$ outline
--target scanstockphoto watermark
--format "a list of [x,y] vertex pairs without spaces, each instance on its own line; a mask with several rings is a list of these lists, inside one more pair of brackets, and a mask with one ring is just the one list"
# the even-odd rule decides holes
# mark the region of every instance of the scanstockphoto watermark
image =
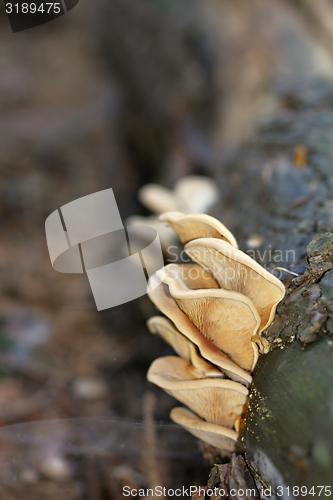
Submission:
[[125,497],[138,498],[136,497],[155,498],[159,497],[164,498],[180,497],[198,498],[258,498],[258,493],[261,498],[271,498],[272,496],[284,499],[288,499],[302,497],[324,498],[331,497],[333,492],[331,485],[296,485],[292,486],[278,485],[274,488],[272,486],[255,488],[232,488],[227,490],[223,488],[216,487],[212,488],[199,486],[184,486],[176,488],[170,488],[159,485],[152,488],[135,488],[125,485],[122,490],[122,495]]
[[122,491],[123,497],[138,498],[142,497],[147,498],[154,498],[158,497],[165,498],[187,498],[220,498],[252,498],[250,497],[256,498],[259,492],[254,488],[233,488],[227,491],[223,488],[216,487],[210,488],[195,485],[189,486],[183,486],[176,488],[170,488],[165,486],[159,485],[152,488],[133,488],[127,485],[124,485]]
[[64,15],[75,7],[79,2],[79,0],[16,0],[3,0],[4,8],[13,32],[17,32],[26,30],[51,21]]

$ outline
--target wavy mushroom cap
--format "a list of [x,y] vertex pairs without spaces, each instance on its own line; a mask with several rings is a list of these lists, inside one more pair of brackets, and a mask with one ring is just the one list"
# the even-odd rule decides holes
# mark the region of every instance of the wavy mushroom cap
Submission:
[[169,320],[161,316],[154,316],[148,320],[147,325],[152,334],[157,334],[169,345],[170,345],[179,356],[193,365],[199,372],[205,376],[223,377],[223,373],[216,367],[204,359],[199,355],[195,346],[185,337],[181,334]]
[[177,202],[173,193],[167,189],[157,184],[151,183],[144,186],[139,190],[138,197],[140,201],[143,205],[154,213],[159,214],[170,211],[177,210],[178,208]]
[[217,378],[199,378],[198,372],[194,370],[192,365],[180,358],[175,356],[167,356],[155,360],[150,367],[147,376],[148,380],[164,390],[176,399],[188,407],[202,418],[208,422],[228,427],[233,428],[236,420],[243,412],[244,406],[246,402],[248,391],[244,386],[236,382],[229,380]]
[[237,432],[228,428],[206,422],[190,411],[180,407],[178,408],[174,408],[170,413],[170,417],[174,422],[183,427],[189,432],[196,437],[210,445],[215,447],[222,451],[224,455],[232,453],[235,449],[238,436]]
[[220,221],[209,215],[205,214],[186,214],[179,212],[167,212],[160,215],[160,220],[170,225],[174,230],[183,244],[198,238],[211,237],[224,240],[236,248],[238,248],[237,242],[233,235]]
[[197,328],[209,341],[226,354],[244,370],[253,371],[258,359],[258,347],[250,340],[257,334],[260,324],[260,318],[251,300],[240,293],[221,289],[201,289],[193,290],[188,287],[183,279],[183,268],[175,264],[169,264],[157,273],[163,282],[168,285],[170,294],[180,308]]
[[138,195],[140,202],[150,210],[156,214],[160,214],[164,212],[176,211],[191,212],[203,212],[216,202],[218,198],[218,190],[215,183],[210,178],[202,176],[186,176],[177,182],[173,190],[169,190],[157,184],[152,183],[144,186],[140,189]]
[[219,192],[216,183],[211,178],[203,176],[192,175],[181,178],[176,184],[174,191],[178,204],[178,210],[188,213],[193,212],[204,212],[218,200]]
[[[158,219],[156,216],[132,216],[126,219],[126,226],[133,227],[138,226],[139,230],[143,226],[144,228],[149,227],[155,230],[158,234],[163,248],[168,248],[168,246],[174,244],[176,240],[176,237],[172,229],[160,221]],[[143,231],[143,237],[146,237],[146,233],[147,232]],[[140,236],[140,233],[137,234]]]
[[148,293],[151,300],[159,310],[169,318],[176,327],[183,335],[197,346],[203,358],[222,369],[223,372],[233,380],[248,385],[252,382],[252,376],[245,370],[241,368],[211,342],[207,340],[204,336],[192,322],[187,315],[183,312],[169,293],[168,286],[163,283],[159,276],[160,270],[150,278],[148,286]]
[[192,241],[186,244],[185,249],[186,253],[197,263],[203,266],[206,270],[210,271],[219,284],[222,289],[236,291],[246,296],[252,301],[260,316],[261,320],[259,332],[267,328],[273,320],[276,308],[279,302],[283,299],[285,292],[285,288],[282,282],[273,275],[267,271],[259,264],[246,254],[223,241],[213,238],[202,238]]

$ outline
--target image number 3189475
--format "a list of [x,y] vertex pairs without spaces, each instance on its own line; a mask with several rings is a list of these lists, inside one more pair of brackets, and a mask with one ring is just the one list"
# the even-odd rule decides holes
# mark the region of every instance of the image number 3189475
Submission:
[[5,12],[7,14],[12,31],[15,32],[26,30],[48,22],[64,15],[78,4],[80,0],[54,0],[50,1],[42,0],[33,0],[18,2],[11,0],[4,0]]

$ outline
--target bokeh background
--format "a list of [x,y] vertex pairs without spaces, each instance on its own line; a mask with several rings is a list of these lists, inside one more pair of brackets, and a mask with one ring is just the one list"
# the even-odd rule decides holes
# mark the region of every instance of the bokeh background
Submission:
[[189,174],[204,174],[214,179],[222,188],[221,165],[231,165],[235,155],[256,133],[258,125],[274,114],[279,93],[290,86],[304,87],[309,81],[331,81],[333,77],[333,4],[328,0],[209,0],[142,0],[138,3],[127,0],[81,0],[77,7],[64,17],[33,29],[13,34],[4,13],[0,19],[0,207],[1,227],[0,260],[0,460],[0,499],[83,499],[97,500],[121,497],[121,485],[145,486],[204,483],[207,471],[197,443],[176,427],[156,424],[165,421],[173,402],[144,381],[149,364],[158,355],[170,352],[160,341],[148,334],[144,323],[153,310],[147,298],[98,314],[85,277],[54,273],[49,261],[44,232],[45,217],[64,203],[108,187],[113,187],[123,219],[135,214],[149,214],[137,199],[138,188],[151,181],[171,188],[178,179]]

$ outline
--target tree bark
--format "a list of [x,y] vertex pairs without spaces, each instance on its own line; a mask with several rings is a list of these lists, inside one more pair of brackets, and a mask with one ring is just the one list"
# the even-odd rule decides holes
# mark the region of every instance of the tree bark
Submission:
[[[237,235],[240,247],[273,272],[282,267],[288,271],[279,271],[279,277],[286,283],[287,295],[278,308],[275,320],[265,335],[270,341],[273,349],[267,356],[262,356],[255,371],[248,412],[241,438],[240,449],[255,481],[260,498],[265,498],[263,487],[272,487],[272,498],[292,498],[293,492],[286,487],[303,486],[304,498],[319,498],[318,485],[332,486],[333,454],[333,213],[333,88],[322,81],[279,91],[279,108],[274,118],[261,126],[255,139],[241,150],[233,160],[218,169],[218,176],[223,195],[221,205],[214,211]],[[221,472],[220,485],[224,484],[226,475]],[[315,494],[310,492],[313,485]]]

